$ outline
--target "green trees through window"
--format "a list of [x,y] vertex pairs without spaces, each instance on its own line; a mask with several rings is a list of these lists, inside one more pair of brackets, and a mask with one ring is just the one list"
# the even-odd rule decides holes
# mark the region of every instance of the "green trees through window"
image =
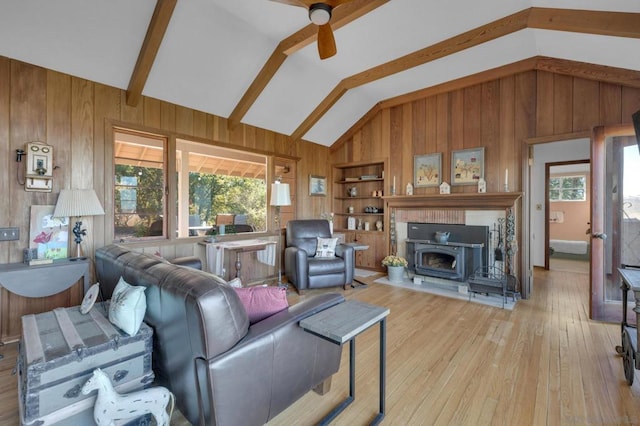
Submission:
[[[115,128],[114,136],[114,241],[124,241],[149,237],[162,237],[169,238],[197,236],[216,232],[216,221],[220,214],[232,219],[234,225],[227,232],[267,231],[267,187],[266,183],[267,157],[264,155],[221,147],[216,145],[179,139],[175,140],[175,150],[169,150],[169,136],[157,135]],[[175,184],[169,186],[167,173],[169,164],[175,164]],[[175,200],[175,205],[169,207],[166,200]]]
[[549,179],[549,201],[586,201],[586,176],[556,176]]

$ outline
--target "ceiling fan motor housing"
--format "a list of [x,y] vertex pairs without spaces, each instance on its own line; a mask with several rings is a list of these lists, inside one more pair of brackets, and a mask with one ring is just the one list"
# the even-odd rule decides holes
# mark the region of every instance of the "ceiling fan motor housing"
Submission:
[[323,25],[328,23],[331,17],[332,7],[325,3],[315,3],[310,6],[309,11],[309,18],[311,22],[317,25]]

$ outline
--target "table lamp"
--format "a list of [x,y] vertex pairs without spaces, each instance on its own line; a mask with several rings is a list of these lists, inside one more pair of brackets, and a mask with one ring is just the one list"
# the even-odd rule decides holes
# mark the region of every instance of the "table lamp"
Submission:
[[81,247],[82,237],[87,234],[86,229],[82,229],[82,224],[81,217],[88,216],[104,215],[105,213],[93,189],[61,189],[57,203],[54,210],[53,217],[76,217],[76,222],[73,231],[75,236],[76,250],[75,257],[70,258],[73,260],[83,258]]
[[270,205],[275,207],[276,215],[275,213],[274,219],[275,227],[278,233],[277,255],[278,271],[278,286],[284,286],[282,282],[281,259],[281,230],[280,223],[281,219],[280,214],[281,210],[281,206],[287,206],[291,205],[290,191],[289,184],[282,184],[278,178],[271,186],[271,196]]

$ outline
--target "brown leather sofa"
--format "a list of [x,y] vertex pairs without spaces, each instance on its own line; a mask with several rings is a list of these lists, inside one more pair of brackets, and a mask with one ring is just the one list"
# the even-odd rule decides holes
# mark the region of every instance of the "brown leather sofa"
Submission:
[[297,325],[301,319],[344,301],[343,295],[333,293],[313,297],[252,325],[235,291],[218,277],[195,269],[174,265],[159,257],[132,251],[123,245],[110,245],[96,250],[96,271],[104,298],[108,299],[121,275],[129,284],[146,286],[147,310],[144,321],[154,329],[153,367],[158,384],[168,387],[175,394],[177,407],[193,425],[263,425],[310,390],[323,387],[339,368],[341,351],[340,347],[304,331]]

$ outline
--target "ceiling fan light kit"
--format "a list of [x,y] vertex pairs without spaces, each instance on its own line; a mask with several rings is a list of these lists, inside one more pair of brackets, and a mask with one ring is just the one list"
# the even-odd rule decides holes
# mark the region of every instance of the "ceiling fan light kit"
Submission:
[[327,4],[323,3],[315,3],[310,6],[309,11],[309,18],[313,24],[318,25],[318,26],[327,24],[331,20],[331,15],[332,7]]
[[351,1],[352,0],[326,0],[323,2],[319,0],[271,0],[273,1],[285,4],[302,7],[308,10],[308,14],[310,21],[318,27],[317,44],[319,56],[321,60],[329,58],[337,54],[337,50],[333,33],[330,23],[333,9]]

